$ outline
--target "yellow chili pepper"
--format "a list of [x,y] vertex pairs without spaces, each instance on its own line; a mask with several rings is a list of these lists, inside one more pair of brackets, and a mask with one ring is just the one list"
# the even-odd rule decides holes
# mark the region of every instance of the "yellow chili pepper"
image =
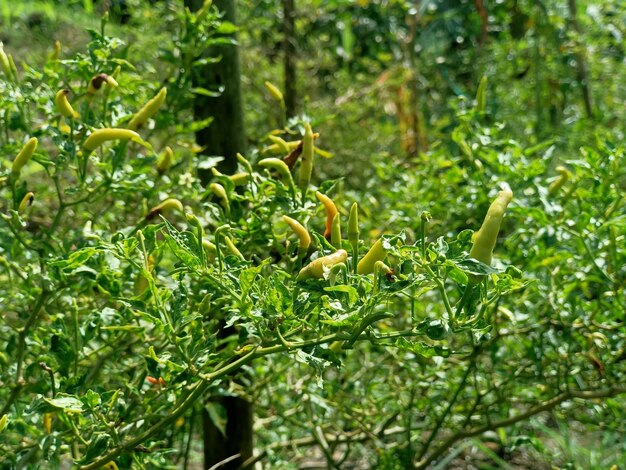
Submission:
[[341,243],[342,239],[341,234],[340,217],[340,213],[336,213],[332,221],[331,230],[331,235],[330,240],[332,245],[337,248],[341,248]]
[[240,164],[244,167],[246,171],[250,174],[252,173],[252,167],[250,163],[242,154],[238,153],[237,154],[237,159]]
[[287,154],[291,151],[289,146],[287,142],[283,139],[277,136],[272,135],[268,135],[269,141],[270,139],[273,143],[273,144],[277,145],[280,150],[282,154]]
[[12,172],[15,174],[19,174],[21,170],[31,158],[34,153],[36,149],[38,144],[38,140],[36,137],[32,137],[24,146],[20,151],[14,160],[12,166]]
[[359,262],[357,266],[357,274],[367,275],[374,272],[375,265],[379,261],[384,261],[387,255],[381,239],[376,241],[376,242]]
[[114,128],[101,128],[93,131],[86,140],[83,145],[83,147],[86,151],[91,152],[100,146],[105,142],[113,140],[131,140],[140,143],[144,143],[140,136],[140,135],[133,131],[128,129]]
[[167,90],[164,86],[154,98],[150,99],[132,118],[127,127],[132,130],[136,130],[150,119],[158,110],[164,102],[167,94]]
[[314,156],[314,139],[311,127],[308,123],[305,123],[305,131],[303,139],[303,147],[301,157],[299,180],[299,187],[303,194],[305,195],[311,180]]
[[260,152],[263,154],[280,155],[284,154],[284,145],[287,145],[288,153],[294,150],[301,144],[301,140],[295,141],[286,141],[282,140],[286,143],[283,145],[283,144],[274,143],[265,148]]
[[112,88],[116,88],[119,86],[116,80],[112,77],[104,73],[102,73],[95,76],[90,80],[87,91],[88,94],[93,95],[97,93],[102,87],[104,83],[108,84]]
[[323,277],[324,269],[329,269],[336,264],[345,262],[347,258],[347,252],[343,248],[331,254],[323,257],[321,257],[316,259],[303,268],[296,277],[296,280],[299,281],[311,278],[319,279]]
[[264,84],[269,93],[275,100],[281,102],[281,104],[284,100],[283,95],[279,88],[275,86],[275,85],[268,81],[265,81]]
[[163,175],[168,171],[172,164],[173,160],[173,153],[172,149],[167,145],[159,157],[156,164],[157,171],[159,175]]
[[473,236],[473,245],[470,251],[470,257],[490,266],[492,258],[492,253],[496,243],[501,224],[505,211],[513,196],[512,191],[508,188],[499,192],[497,197],[491,204],[481,227]]
[[315,194],[318,199],[324,206],[326,215],[326,226],[324,234],[325,239],[329,241],[331,236],[332,230],[332,226],[333,220],[335,216],[338,212],[337,208],[333,201],[327,196],[323,194],[318,191],[317,190]]
[[0,419],[0,432],[4,431],[4,430],[6,427],[8,419],[8,415],[4,414]]
[[225,236],[224,239],[225,243],[227,247],[231,253],[242,261],[245,261],[245,257],[243,255],[238,249],[232,240],[227,236]]
[[243,186],[249,183],[250,181],[250,175],[249,173],[245,173],[241,172],[243,173],[238,173],[231,175],[227,176],[235,185],[236,186]]
[[51,57],[52,60],[55,61],[59,59],[61,54],[62,46],[60,41],[56,40],[54,43],[54,48]]
[[67,98],[71,90],[67,89],[61,89],[56,93],[55,98],[55,103],[58,110],[61,115],[68,118],[78,118],[79,114],[75,111],[69,102]]
[[182,213],[184,210],[183,205],[178,199],[170,198],[165,200],[156,206],[151,209],[146,217],[148,220],[153,218],[163,213],[172,211],[176,210]]
[[50,434],[52,429],[52,417],[53,417],[52,413],[44,413],[43,418],[43,424],[44,428],[48,434]]
[[[149,281],[147,277],[140,273],[137,278],[134,287],[134,291],[136,295],[140,295],[144,293],[149,286]],[[146,265],[146,271],[149,273],[153,273],[155,264],[153,256],[149,254]]]
[[202,245],[205,250],[206,251],[213,254],[213,256],[216,252],[216,245],[209,241],[210,240],[203,239],[202,241]]
[[294,219],[288,216],[284,215],[283,219],[291,228],[298,237],[299,241],[299,251],[301,254],[306,252],[311,244],[311,237],[309,233],[304,226]]
[[359,232],[358,213],[358,205],[355,201],[351,207],[349,216],[348,225],[348,240],[352,248],[352,257],[353,269],[356,274],[357,271],[357,265],[359,249],[359,238],[360,230]]
[[558,166],[556,169],[560,176],[550,184],[548,188],[548,194],[552,195],[556,194],[567,182],[572,175],[570,171],[566,167],[562,166]]
[[211,191],[221,200],[222,207],[223,207],[227,216],[230,214],[230,205],[227,193],[225,189],[221,184],[217,183],[211,183],[210,186]]
[[2,69],[8,80],[13,82],[15,81],[10,63],[9,56],[5,53],[2,42],[0,42],[0,66]]
[[18,212],[23,212],[27,207],[31,205],[34,200],[34,193],[32,192],[28,192],[23,198],[18,207]]

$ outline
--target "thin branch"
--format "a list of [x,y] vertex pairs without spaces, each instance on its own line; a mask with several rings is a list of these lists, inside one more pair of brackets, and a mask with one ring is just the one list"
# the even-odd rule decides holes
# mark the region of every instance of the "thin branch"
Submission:
[[544,411],[552,410],[557,406],[566,401],[576,398],[588,400],[589,399],[612,397],[621,394],[626,393],[626,387],[613,387],[605,390],[567,391],[562,393],[534,407],[519,415],[494,422],[466,431],[459,431],[451,436],[425,458],[416,463],[415,469],[421,469],[425,468],[430,464],[441,456],[459,441],[482,434],[486,432],[500,428],[504,428],[529,418]]

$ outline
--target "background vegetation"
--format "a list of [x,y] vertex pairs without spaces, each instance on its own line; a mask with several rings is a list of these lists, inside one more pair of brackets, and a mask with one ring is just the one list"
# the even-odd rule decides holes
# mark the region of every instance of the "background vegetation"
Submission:
[[[2,39],[7,59],[0,75],[1,174],[0,272],[0,464],[5,468],[80,466],[84,468],[200,468],[207,417],[220,434],[229,435],[228,396],[254,404],[254,453],[230,462],[231,468],[259,463],[264,468],[599,468],[626,465],[624,430],[626,235],[624,147],[626,6],[618,0],[600,1],[296,1],[291,32],[288,1],[238,2],[238,27],[221,17],[216,5],[194,13],[180,1],[2,1]],[[240,181],[210,170],[226,155],[199,144],[204,128],[222,125],[223,113],[198,118],[197,103],[223,93],[230,82],[197,84],[201,69],[214,63],[219,46],[239,50],[246,141],[236,168]],[[257,163],[264,158],[286,156],[275,140],[300,141],[307,122],[319,135],[311,185],[300,185],[300,162],[291,170],[295,183]],[[310,281],[294,280],[302,266],[341,247],[324,239],[325,215],[314,190],[330,195],[340,211],[347,264]],[[508,185],[514,192],[490,267],[468,258],[473,236],[497,192]],[[353,202],[359,203],[360,257],[382,236],[394,275],[354,273],[355,260],[348,238],[348,215]],[[133,115],[164,86],[166,102],[138,131],[141,141],[109,141],[91,153],[84,144],[96,128],[127,127]],[[288,215],[305,224],[314,239],[311,250],[302,254],[282,215]],[[11,170],[15,157],[31,136],[40,141],[33,157],[19,173]],[[64,88],[79,117],[63,117],[54,96]],[[90,79],[103,72],[120,84],[88,94]],[[185,209],[161,210],[160,202],[178,199]],[[162,170],[166,145],[173,149],[173,164]],[[267,80],[283,91],[282,102],[268,91]]]

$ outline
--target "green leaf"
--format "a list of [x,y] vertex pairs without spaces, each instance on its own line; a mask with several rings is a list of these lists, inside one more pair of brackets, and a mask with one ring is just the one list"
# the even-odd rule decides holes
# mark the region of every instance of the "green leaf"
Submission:
[[82,462],[88,462],[94,459],[103,455],[108,449],[112,440],[111,435],[101,432],[95,432],[92,436],[83,456],[80,460]]
[[330,362],[315,356],[307,353],[301,350],[297,350],[294,356],[296,360],[301,363],[306,364],[314,370],[317,377],[321,378],[323,371],[332,364]]
[[398,348],[403,350],[412,352],[421,356],[429,358],[436,356],[447,357],[451,354],[448,348],[440,346],[433,346],[417,341],[410,341],[402,337],[397,339],[394,345]]
[[91,247],[88,247],[75,251],[69,255],[66,259],[57,260],[50,263],[51,266],[54,266],[59,268],[65,272],[70,272],[85,264],[94,256],[98,253],[98,249]]
[[82,413],[83,409],[83,405],[82,401],[77,398],[73,395],[70,395],[59,393],[56,398],[44,398],[44,401],[49,404],[55,408],[61,409],[66,412],[75,413]]
[[211,421],[224,437],[226,437],[227,413],[225,408],[220,404],[214,401],[209,401],[205,403],[205,408],[208,414]]
[[180,232],[166,220],[163,219],[167,228],[167,232],[164,233],[167,243],[169,247],[177,258],[189,269],[194,270],[198,268],[201,263],[198,250],[199,249],[197,239],[194,233],[188,231]]

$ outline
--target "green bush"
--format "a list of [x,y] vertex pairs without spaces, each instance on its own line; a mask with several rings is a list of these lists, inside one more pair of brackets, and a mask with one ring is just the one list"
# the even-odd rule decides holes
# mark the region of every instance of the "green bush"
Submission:
[[[623,463],[624,336],[625,237],[623,148],[606,132],[566,161],[553,161],[553,141],[529,147],[509,138],[504,125],[494,123],[482,99],[456,101],[455,125],[449,128],[449,139],[416,158],[401,161],[386,155],[357,189],[341,180],[323,180],[325,161],[316,156],[311,184],[299,184],[256,161],[267,156],[267,149],[243,149],[236,177],[217,173],[205,188],[196,177],[197,169],[213,169],[220,158],[199,157],[192,133],[211,123],[192,121],[193,96],[212,92],[191,88],[189,67],[202,64],[201,49],[227,31],[213,10],[203,19],[183,10],[171,16],[172,44],[162,47],[159,64],[169,64],[164,82],[143,78],[153,74],[146,64],[134,65],[122,40],[107,36],[105,20],[82,53],[49,57],[44,66],[12,68],[8,55],[0,82],[2,149],[0,244],[0,461],[6,468],[44,465],[55,468],[69,462],[89,470],[106,465],[170,468],[190,460],[190,444],[198,438],[200,413],[206,409],[217,428],[225,429],[224,409],[207,398],[238,395],[255,404],[258,459],[276,467],[295,467],[301,449],[316,445],[330,465],[339,467],[348,460],[382,468],[443,467],[472,444],[495,463],[503,460],[478,438],[512,452],[523,446],[548,453],[540,435],[553,436],[553,423],[574,422],[604,432],[607,453],[580,455],[565,448],[551,460],[557,465],[609,465]],[[491,267],[468,257],[473,237],[494,197],[508,182],[514,193]],[[314,194],[316,189],[334,199],[345,239],[325,240],[325,214]],[[295,280],[301,268],[342,248],[348,252],[346,261],[323,269],[320,278]],[[167,100],[132,136],[127,129],[133,115],[165,85]],[[354,265],[380,237],[387,252],[373,273],[357,274]],[[272,132],[273,114],[264,130],[296,142],[303,136],[307,119],[294,118],[287,129]],[[347,232],[349,208],[358,202],[361,231],[355,254]],[[286,214],[306,226],[313,242],[305,251],[283,219]],[[39,140],[33,157],[15,172],[14,158],[32,136]],[[100,128],[126,129],[94,149],[85,144]],[[65,88],[78,117],[64,116],[54,97]],[[91,78],[103,73],[114,78],[97,92],[87,93]],[[570,176],[555,185],[557,164],[566,165]],[[337,153],[343,143],[328,144],[321,134],[320,144]],[[173,163],[166,165],[167,145],[172,148]],[[300,183],[300,162],[290,177]]]

